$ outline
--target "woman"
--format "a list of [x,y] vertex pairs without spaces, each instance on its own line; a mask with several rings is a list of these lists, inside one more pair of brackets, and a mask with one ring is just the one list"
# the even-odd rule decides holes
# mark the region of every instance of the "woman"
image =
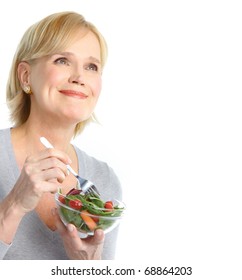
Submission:
[[[114,259],[117,230],[112,231],[105,236],[102,230],[96,230],[94,236],[84,239],[79,238],[75,227],[71,224],[65,226],[60,220],[55,208],[54,194],[60,187],[65,194],[76,185],[76,178],[68,173],[66,164],[70,164],[81,176],[90,180],[97,186],[104,199],[114,197],[121,200],[121,190],[119,182],[113,171],[107,164],[89,156],[78,148],[71,144],[71,140],[82,131],[86,124],[94,119],[93,112],[101,91],[101,77],[107,54],[107,48],[104,38],[96,28],[79,14],[72,12],[64,12],[51,15],[30,27],[23,36],[15,54],[7,86],[7,100],[10,110],[13,127],[0,130],[0,259]],[[45,149],[39,140],[41,136],[46,137],[53,145],[55,149]]]

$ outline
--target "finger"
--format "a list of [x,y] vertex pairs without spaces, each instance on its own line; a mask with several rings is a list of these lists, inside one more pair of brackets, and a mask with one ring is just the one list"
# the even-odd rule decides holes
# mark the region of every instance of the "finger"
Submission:
[[[50,187],[52,191],[61,186],[59,185],[65,180],[66,176],[61,170],[57,168],[52,168],[54,169],[50,169],[42,171],[31,171],[31,174],[29,171],[29,179],[32,183],[35,189],[40,191],[41,190],[50,191],[50,189],[47,190],[46,187]],[[47,182],[52,183],[49,185],[45,183],[49,183]],[[45,188],[44,186],[45,184]]]
[[48,148],[50,149],[45,149],[44,152],[47,153],[47,157],[55,157],[59,159],[61,161],[66,164],[71,164],[72,161],[71,160],[67,154],[59,150],[52,148]]
[[79,236],[78,236],[76,228],[73,224],[64,225],[64,223],[62,222],[58,213],[58,210],[55,208],[52,209],[52,214],[54,217],[55,223],[57,230],[58,231],[60,235],[65,236],[63,235],[67,235],[72,238],[78,238],[76,239],[80,242]]
[[[41,160],[38,164],[38,168],[41,170],[45,170],[55,168],[59,168],[65,175],[66,177],[69,173],[69,172],[65,163],[64,163],[57,158],[53,157],[49,158],[48,158]],[[36,167],[37,169],[37,166]]]
[[37,162],[44,159],[48,158],[52,158],[53,157],[57,158],[61,161],[66,164],[70,164],[71,162],[71,160],[67,154],[59,150],[52,148],[48,148],[39,152],[39,153],[32,156],[29,156],[26,161]]
[[76,227],[72,224],[69,224],[65,227],[67,227],[67,230],[70,237],[74,239],[77,238],[77,239],[79,243],[79,238]]
[[[82,241],[79,236],[76,227],[72,224],[70,224],[64,225],[60,219],[61,218],[56,218],[56,227],[58,232],[63,239],[64,244],[69,244],[67,245],[72,247],[70,248],[75,248],[76,251],[81,250],[83,245]],[[58,213],[57,216],[59,216]]]
[[104,236],[104,231],[100,229],[98,229],[94,232],[93,241],[92,243],[96,245],[99,245],[103,243],[104,242],[105,234]]
[[67,175],[61,170],[58,168],[54,168],[46,170],[40,172],[39,175],[41,180],[42,179],[44,181],[52,181],[52,182],[56,180],[57,182],[62,183],[65,179]]
[[36,194],[40,197],[41,197],[43,193],[49,192],[54,194],[54,193],[58,192],[58,191],[61,186],[62,185],[57,182],[49,182],[46,181],[42,182],[35,184],[33,190],[32,188],[32,192]]

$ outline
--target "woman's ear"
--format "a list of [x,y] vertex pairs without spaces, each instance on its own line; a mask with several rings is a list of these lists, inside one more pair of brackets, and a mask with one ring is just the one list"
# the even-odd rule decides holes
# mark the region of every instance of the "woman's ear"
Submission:
[[17,69],[18,77],[19,80],[21,85],[23,86],[21,87],[28,85],[29,85],[30,68],[30,65],[26,62],[20,62]]

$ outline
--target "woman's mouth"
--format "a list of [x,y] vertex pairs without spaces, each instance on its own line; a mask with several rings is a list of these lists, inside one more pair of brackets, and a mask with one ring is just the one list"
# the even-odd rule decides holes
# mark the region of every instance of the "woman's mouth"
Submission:
[[71,90],[60,90],[59,92],[67,96],[76,98],[81,99],[86,99],[88,97],[85,93],[77,91]]

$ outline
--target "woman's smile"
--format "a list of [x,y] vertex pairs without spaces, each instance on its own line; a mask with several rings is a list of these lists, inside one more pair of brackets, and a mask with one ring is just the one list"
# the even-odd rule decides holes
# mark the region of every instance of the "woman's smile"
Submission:
[[60,90],[59,92],[67,96],[80,99],[87,99],[88,97],[89,96],[84,93],[79,91],[69,90]]

